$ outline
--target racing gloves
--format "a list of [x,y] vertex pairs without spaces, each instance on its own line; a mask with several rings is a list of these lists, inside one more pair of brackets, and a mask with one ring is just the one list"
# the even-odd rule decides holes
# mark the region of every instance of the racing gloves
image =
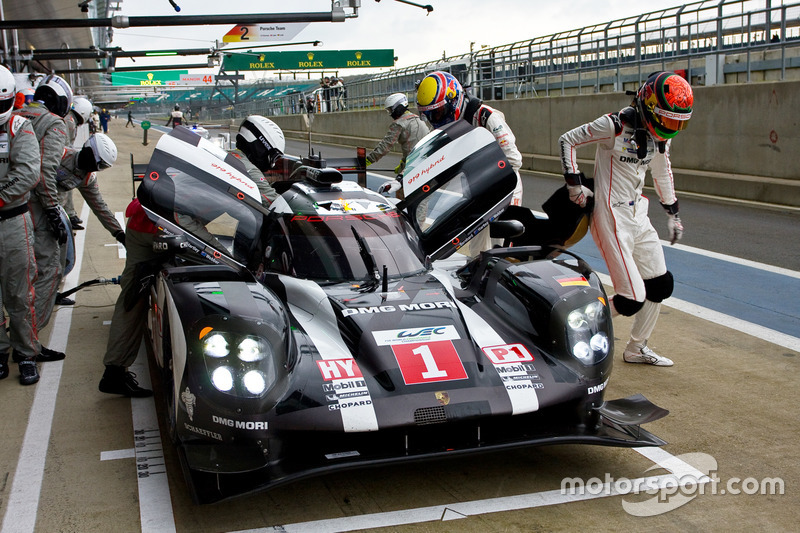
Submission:
[[59,207],[44,208],[44,212],[46,216],[50,231],[61,246],[67,242],[68,234],[68,230],[61,217]]
[[587,180],[582,172],[577,174],[571,173],[564,173],[570,200],[571,201],[582,208],[586,206],[588,197],[592,197],[593,193],[590,189],[581,184]]
[[395,180],[388,181],[383,184],[377,189],[380,194],[393,194],[397,192],[402,186],[401,180],[402,176],[398,176]]
[[117,231],[113,233],[113,235],[118,242],[124,246],[125,246],[125,232],[122,230],[117,230]]
[[667,212],[667,225],[670,243],[672,245],[682,238],[684,232],[684,228],[681,220],[678,214],[679,208],[678,202],[677,201],[672,204],[667,205],[663,204],[662,205]]

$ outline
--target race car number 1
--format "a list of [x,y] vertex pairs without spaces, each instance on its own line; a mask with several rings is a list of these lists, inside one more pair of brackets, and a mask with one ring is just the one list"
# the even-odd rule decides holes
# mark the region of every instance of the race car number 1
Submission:
[[406,385],[443,381],[466,379],[467,375],[462,363],[451,341],[440,341],[438,342],[401,344],[391,346],[399,366]]

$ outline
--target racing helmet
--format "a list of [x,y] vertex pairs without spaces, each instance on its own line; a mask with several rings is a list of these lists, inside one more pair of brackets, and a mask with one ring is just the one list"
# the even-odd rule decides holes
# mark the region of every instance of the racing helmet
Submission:
[[395,119],[401,116],[408,109],[408,100],[405,94],[401,93],[395,93],[388,96],[385,101],[384,107],[390,115],[391,117]]
[[92,111],[92,104],[88,99],[82,96],[78,96],[73,99],[72,109],[79,125],[86,123],[89,119]]
[[283,132],[278,125],[269,119],[259,115],[250,115],[241,123],[236,139],[236,147],[244,153],[251,162],[263,172],[271,170],[277,159],[285,152],[285,140]]
[[692,115],[693,99],[693,92],[689,83],[679,75],[669,72],[658,72],[649,76],[645,83],[638,90],[635,99],[636,106],[648,130],[657,141],[665,141],[673,137],[680,131],[686,128]]
[[418,108],[427,118],[434,127],[439,127],[459,119],[461,115],[461,110],[464,99],[464,91],[461,85],[453,75],[440,71],[435,71],[424,78],[418,85],[416,98]]
[[21,109],[25,105],[33,101],[34,89],[33,87],[27,87],[22,89],[17,92],[14,104],[14,109]]
[[72,89],[64,79],[56,75],[48,75],[38,85],[34,93],[34,100],[41,101],[49,111],[61,117],[65,117],[71,108],[73,97]]
[[180,110],[180,107],[177,103],[174,107],[175,112],[176,111]]
[[95,133],[89,137],[83,146],[78,156],[78,168],[89,171],[95,171],[102,170],[112,167],[117,158],[117,149],[114,143],[108,135],[101,133]]
[[0,66],[0,125],[7,123],[12,113],[16,96],[16,83],[14,77],[7,68]]

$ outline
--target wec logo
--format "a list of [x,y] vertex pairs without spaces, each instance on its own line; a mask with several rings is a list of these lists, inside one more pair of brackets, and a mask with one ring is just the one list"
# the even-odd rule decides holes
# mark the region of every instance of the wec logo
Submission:
[[440,335],[444,335],[447,330],[443,325],[442,327],[429,327],[416,330],[404,330],[399,332],[397,336],[399,338],[404,338],[425,336]]

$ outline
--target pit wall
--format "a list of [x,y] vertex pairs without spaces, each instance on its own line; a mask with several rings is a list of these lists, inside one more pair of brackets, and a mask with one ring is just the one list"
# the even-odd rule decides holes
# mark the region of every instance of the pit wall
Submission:
[[[672,162],[677,190],[795,207],[800,207],[800,173],[797,168],[800,152],[800,81],[783,81],[703,87],[696,87],[693,117],[688,127],[672,141]],[[536,174],[559,175],[558,138],[564,132],[607,113],[618,110],[630,103],[630,97],[620,93],[600,94],[492,101],[486,103],[503,112],[517,140],[517,146],[523,154],[523,170]],[[386,132],[391,119],[383,109],[366,111],[342,112],[314,115],[311,124],[312,141],[373,148]],[[304,115],[270,117],[281,126],[288,138],[307,140],[309,133]],[[590,146],[578,150],[579,164],[586,175],[592,175],[594,148]]]

